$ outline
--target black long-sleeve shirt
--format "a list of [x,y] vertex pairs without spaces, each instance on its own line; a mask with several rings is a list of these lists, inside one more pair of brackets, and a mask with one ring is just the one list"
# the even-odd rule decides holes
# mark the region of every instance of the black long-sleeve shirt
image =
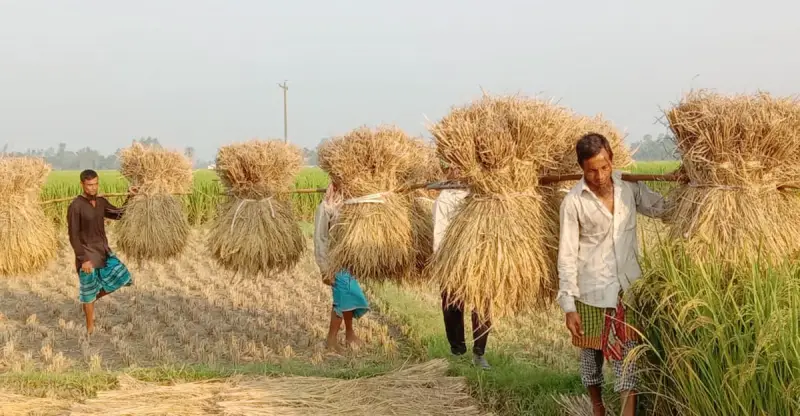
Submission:
[[68,232],[70,243],[75,253],[76,261],[76,270],[80,270],[82,264],[88,260],[94,268],[101,268],[105,266],[107,257],[110,249],[105,230],[105,219],[118,220],[122,217],[125,205],[121,208],[116,207],[103,197],[96,197],[96,206],[92,205],[90,200],[82,195],[75,198],[69,206],[67,216]]

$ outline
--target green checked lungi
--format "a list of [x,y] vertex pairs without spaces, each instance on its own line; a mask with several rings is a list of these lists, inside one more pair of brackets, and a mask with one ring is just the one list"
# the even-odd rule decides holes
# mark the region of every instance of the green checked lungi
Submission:
[[132,281],[130,273],[125,265],[111,252],[106,261],[105,267],[93,270],[92,273],[86,273],[82,270],[79,270],[80,287],[79,297],[80,303],[91,303],[95,301],[100,291],[102,290],[107,293],[111,293],[124,286],[128,286],[132,285]]

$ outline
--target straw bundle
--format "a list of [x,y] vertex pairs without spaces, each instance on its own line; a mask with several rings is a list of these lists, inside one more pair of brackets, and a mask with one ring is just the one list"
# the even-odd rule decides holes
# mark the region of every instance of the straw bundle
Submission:
[[[411,218],[413,242],[415,253],[415,265],[414,274],[418,277],[422,277],[423,271],[427,266],[433,253],[433,217],[434,191],[419,189],[412,192]],[[420,140],[416,140],[418,150],[415,156],[417,161],[407,182],[412,185],[417,184],[438,182],[444,179],[441,164],[436,154],[435,147]]]
[[487,96],[467,107],[455,109],[432,128],[440,157],[461,172],[464,181],[472,190],[448,227],[440,248],[432,259],[428,272],[445,290],[451,293],[454,301],[463,301],[476,308],[480,315],[498,318],[527,308],[548,299],[552,290],[548,277],[553,274],[545,242],[547,219],[538,185],[538,176],[560,144],[575,136],[575,119],[570,111],[550,103],[517,97],[495,98]]
[[39,195],[41,187],[46,181],[51,168],[43,159],[0,157],[0,231],[0,274],[5,275],[31,274],[41,270],[56,256],[57,242],[55,227],[53,223],[47,219],[39,204]]
[[172,194],[188,192],[192,184],[192,175],[191,162],[182,153],[153,146],[145,146],[136,142],[130,147],[122,150],[119,155],[121,172],[128,180],[131,186],[137,188],[137,194],[128,201],[124,215],[117,226],[118,236],[118,246],[121,252],[137,260],[168,259],[181,253],[187,244],[190,227],[180,198]]
[[209,249],[219,264],[231,270],[257,274],[264,272],[288,270],[296,265],[305,249],[305,241],[300,227],[294,218],[289,191],[294,188],[294,180],[302,164],[302,155],[297,147],[279,140],[260,141],[255,140],[221,147],[216,162],[216,169],[224,185],[234,197],[222,207],[221,214],[213,221],[209,238]]
[[800,196],[796,192],[778,190],[783,186],[800,184],[800,105],[795,99],[773,97],[767,94],[726,96],[701,91],[691,93],[666,114],[682,157],[682,170],[691,182],[676,191],[677,204],[671,216],[671,238],[684,241],[688,253],[697,261],[720,261],[730,265],[751,260],[780,261],[794,255],[800,247]]
[[391,126],[381,126],[374,130],[364,127],[332,140],[321,146],[319,152],[320,165],[338,185],[345,201],[340,207],[331,229],[330,273],[347,268],[357,279],[376,280],[400,280],[409,275],[413,267],[416,255],[413,243],[414,237],[411,218],[411,197],[396,192],[412,174],[416,161],[414,157],[417,146],[403,131]]

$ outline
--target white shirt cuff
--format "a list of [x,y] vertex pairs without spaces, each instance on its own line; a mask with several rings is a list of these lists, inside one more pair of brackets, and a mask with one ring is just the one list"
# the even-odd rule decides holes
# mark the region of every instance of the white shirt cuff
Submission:
[[575,298],[572,296],[562,296],[559,300],[559,304],[563,311],[566,313],[576,312],[577,311],[575,303]]

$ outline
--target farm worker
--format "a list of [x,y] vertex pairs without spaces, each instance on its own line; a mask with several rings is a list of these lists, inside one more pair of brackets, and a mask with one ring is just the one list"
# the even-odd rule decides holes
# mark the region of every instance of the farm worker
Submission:
[[[456,189],[450,190],[445,188],[434,201],[433,212],[433,222],[434,226],[433,241],[433,248],[434,252],[438,251],[447,228],[460,203],[467,197],[469,191]],[[464,302],[453,301],[449,293],[442,291],[442,306],[446,335],[453,355],[458,356],[465,354],[467,350],[464,332]],[[473,364],[487,370],[491,368],[484,355],[491,326],[490,320],[480,318],[474,309],[471,315],[473,343]],[[457,180],[460,174],[455,167],[445,165],[444,170],[448,180]]]
[[588,389],[595,415],[606,415],[601,395],[603,359],[612,360],[616,378],[614,390],[622,396],[623,415],[634,416],[636,407],[635,389],[637,381],[635,364],[623,366],[623,360],[639,340],[632,309],[628,308],[630,285],[641,277],[641,270],[638,261],[637,212],[650,217],[662,217],[668,209],[662,196],[648,188],[645,184],[621,181],[621,173],[612,171],[613,152],[607,139],[600,134],[590,133],[581,138],[576,145],[577,161],[583,171],[583,177],[566,195],[560,207],[560,237],[558,255],[559,288],[557,299],[566,316],[566,325],[571,334],[573,345],[580,348],[580,371],[582,382]]
[[78,273],[80,285],[79,298],[85,315],[88,335],[94,331],[94,301],[111,293],[123,286],[131,286],[131,277],[127,268],[114,254],[110,248],[105,230],[105,219],[119,220],[123,216],[124,208],[117,208],[106,199],[98,195],[99,183],[98,174],[92,170],[86,170],[80,173],[80,180],[83,193],[74,199],[69,206],[67,213],[68,236],[76,258],[76,269]]
[[369,306],[366,298],[356,278],[347,270],[330,270],[328,255],[330,239],[330,228],[343,201],[341,195],[338,191],[339,185],[337,181],[333,180],[328,187],[322,201],[317,208],[315,215],[315,226],[314,237],[315,259],[319,267],[324,283],[332,287],[332,294],[333,302],[327,339],[327,349],[334,351],[339,351],[337,336],[343,319],[346,327],[346,341],[349,346],[355,347],[362,343],[355,333],[353,327],[353,318],[358,319],[369,311]]

